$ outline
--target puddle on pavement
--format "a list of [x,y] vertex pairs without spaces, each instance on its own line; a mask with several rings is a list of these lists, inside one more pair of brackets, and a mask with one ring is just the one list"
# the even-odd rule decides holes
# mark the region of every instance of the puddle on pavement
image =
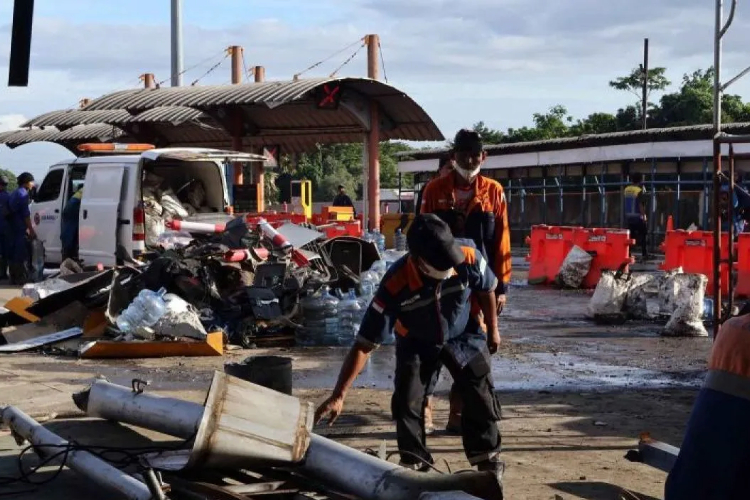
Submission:
[[[518,391],[531,390],[565,391],[576,390],[648,389],[674,387],[699,387],[702,382],[702,376],[690,376],[675,377],[663,372],[623,366],[618,366],[596,363],[577,356],[543,353],[530,353],[523,356],[523,360],[494,357],[492,370],[496,388],[501,391],[508,390]],[[294,387],[307,389],[322,388],[332,389],[336,382],[338,373],[347,351],[342,348],[331,348],[313,359],[308,356],[295,356],[294,367]],[[355,387],[392,390],[395,361],[395,349],[390,345],[374,352],[365,370],[355,382]],[[450,379],[443,372],[437,391],[447,391],[450,387]]]

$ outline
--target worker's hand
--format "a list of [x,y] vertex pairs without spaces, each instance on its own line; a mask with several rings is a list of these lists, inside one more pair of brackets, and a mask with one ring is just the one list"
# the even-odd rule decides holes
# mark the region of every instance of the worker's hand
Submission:
[[34,229],[32,228],[28,228],[27,230],[27,234],[29,238],[29,239],[34,240],[37,238],[37,235]]
[[498,350],[500,346],[501,342],[501,337],[498,329],[496,327],[493,332],[488,333],[487,338],[487,344],[490,354],[495,354]]
[[645,222],[646,220],[647,222],[647,216],[646,214],[642,214],[641,216],[641,220]]
[[507,296],[504,294],[502,294],[497,296],[497,310],[498,314],[502,312],[507,301]]
[[344,400],[343,396],[339,396],[333,395],[318,407],[315,413],[315,424],[320,423],[323,418],[328,417],[328,425],[332,426],[340,415],[343,409]]

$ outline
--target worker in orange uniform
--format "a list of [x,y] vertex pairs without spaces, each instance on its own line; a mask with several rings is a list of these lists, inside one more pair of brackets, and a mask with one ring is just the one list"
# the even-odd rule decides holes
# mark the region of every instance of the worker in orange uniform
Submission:
[[[452,174],[432,180],[425,189],[422,202],[421,213],[434,213],[447,222],[456,239],[470,240],[488,261],[499,280],[496,292],[498,313],[505,306],[507,287],[511,277],[511,260],[510,231],[508,221],[507,203],[501,183],[479,174],[487,155],[479,132],[463,129],[457,132],[452,149],[455,169]],[[460,433],[461,411],[462,404],[455,386],[451,388],[449,418],[446,430],[452,433]],[[426,427],[431,427],[432,401],[429,397],[425,404]],[[473,310],[476,314],[476,321],[481,322],[481,313],[475,303]]]

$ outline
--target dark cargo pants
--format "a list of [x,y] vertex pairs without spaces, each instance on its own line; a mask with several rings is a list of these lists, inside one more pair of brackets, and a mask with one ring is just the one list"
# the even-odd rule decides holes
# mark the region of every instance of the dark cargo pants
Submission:
[[395,390],[392,400],[392,411],[396,421],[398,445],[403,464],[420,463],[418,457],[430,463],[434,462],[426,447],[423,416],[425,391],[436,373],[443,365],[449,370],[464,403],[461,422],[463,446],[469,462],[474,466],[483,462],[499,461],[501,438],[497,423],[500,417],[491,376],[490,354],[486,347],[475,355],[464,367],[460,366],[446,349],[427,345],[409,338],[397,337],[396,356]]

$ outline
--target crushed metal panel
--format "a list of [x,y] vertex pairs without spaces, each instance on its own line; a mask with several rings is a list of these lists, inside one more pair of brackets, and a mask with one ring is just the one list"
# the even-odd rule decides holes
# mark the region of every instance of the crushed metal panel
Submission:
[[287,239],[292,246],[299,249],[307,245],[312,242],[325,237],[325,234],[296,224],[286,223],[275,230]]
[[11,352],[9,353],[20,352],[43,346],[44,345],[58,342],[80,336],[83,334],[83,330],[78,327],[62,331],[41,336],[31,339],[1,346],[0,347],[0,353]]

